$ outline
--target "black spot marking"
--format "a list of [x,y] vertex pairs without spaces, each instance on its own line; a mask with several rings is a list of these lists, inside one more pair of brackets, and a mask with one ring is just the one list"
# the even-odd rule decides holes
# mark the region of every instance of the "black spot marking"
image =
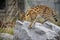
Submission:
[[57,23],[58,20],[55,18],[54,19]]

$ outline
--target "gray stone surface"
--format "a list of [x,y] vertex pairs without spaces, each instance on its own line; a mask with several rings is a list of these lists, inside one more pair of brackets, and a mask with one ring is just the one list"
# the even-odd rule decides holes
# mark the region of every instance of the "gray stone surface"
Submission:
[[0,33],[0,40],[13,40],[13,35],[11,35],[7,33]]
[[30,22],[25,21],[23,22],[17,20],[16,23],[15,27],[14,31],[15,29],[14,34],[14,40],[60,40],[59,37],[60,39],[60,32],[59,34],[60,28],[60,27],[59,27],[56,25],[48,21],[43,24],[37,22],[36,21],[35,26],[34,25],[32,29],[30,29],[28,28],[30,23]]

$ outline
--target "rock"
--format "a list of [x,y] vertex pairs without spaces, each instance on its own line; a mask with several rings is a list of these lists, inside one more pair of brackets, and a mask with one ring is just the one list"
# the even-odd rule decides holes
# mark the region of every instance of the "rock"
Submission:
[[0,33],[0,40],[13,40],[13,36],[7,33]]
[[[56,32],[59,36],[60,39],[60,27],[48,21],[43,24],[46,28],[51,29],[51,30]],[[57,39],[58,39],[58,38],[57,37]]]
[[[59,36],[60,33],[58,33],[60,31],[60,27],[59,27],[50,22],[49,22],[48,21],[43,24],[36,22],[32,29],[27,28],[29,27],[30,22],[27,22],[27,21],[22,22],[18,20],[16,21],[15,29],[14,29],[15,31],[14,31],[14,40],[60,40],[59,38],[60,36]],[[47,24],[49,24],[47,25]],[[50,26],[50,25],[52,25]],[[51,27],[51,26],[53,26]]]

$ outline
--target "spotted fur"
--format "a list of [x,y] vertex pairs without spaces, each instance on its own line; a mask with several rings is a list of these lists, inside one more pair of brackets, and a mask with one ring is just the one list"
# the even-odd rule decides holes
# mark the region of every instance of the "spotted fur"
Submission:
[[[51,21],[53,18],[57,23],[56,15],[55,11],[49,7],[44,5],[38,5],[36,6],[31,8],[26,11],[25,19],[31,21],[32,22],[30,26],[30,28],[32,24],[33,25],[36,21],[42,17],[44,20],[42,23],[43,23],[48,20]],[[39,16],[40,16],[40,17],[39,18]],[[52,18],[52,19],[51,20],[51,18]],[[39,21],[38,20],[38,22],[39,22]]]

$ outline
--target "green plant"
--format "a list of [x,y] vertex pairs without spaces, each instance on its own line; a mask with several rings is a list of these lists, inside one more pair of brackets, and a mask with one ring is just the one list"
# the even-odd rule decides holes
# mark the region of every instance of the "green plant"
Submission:
[[14,27],[10,28],[12,27],[7,27],[9,28],[0,28],[0,33],[8,33],[12,35],[14,34]]

